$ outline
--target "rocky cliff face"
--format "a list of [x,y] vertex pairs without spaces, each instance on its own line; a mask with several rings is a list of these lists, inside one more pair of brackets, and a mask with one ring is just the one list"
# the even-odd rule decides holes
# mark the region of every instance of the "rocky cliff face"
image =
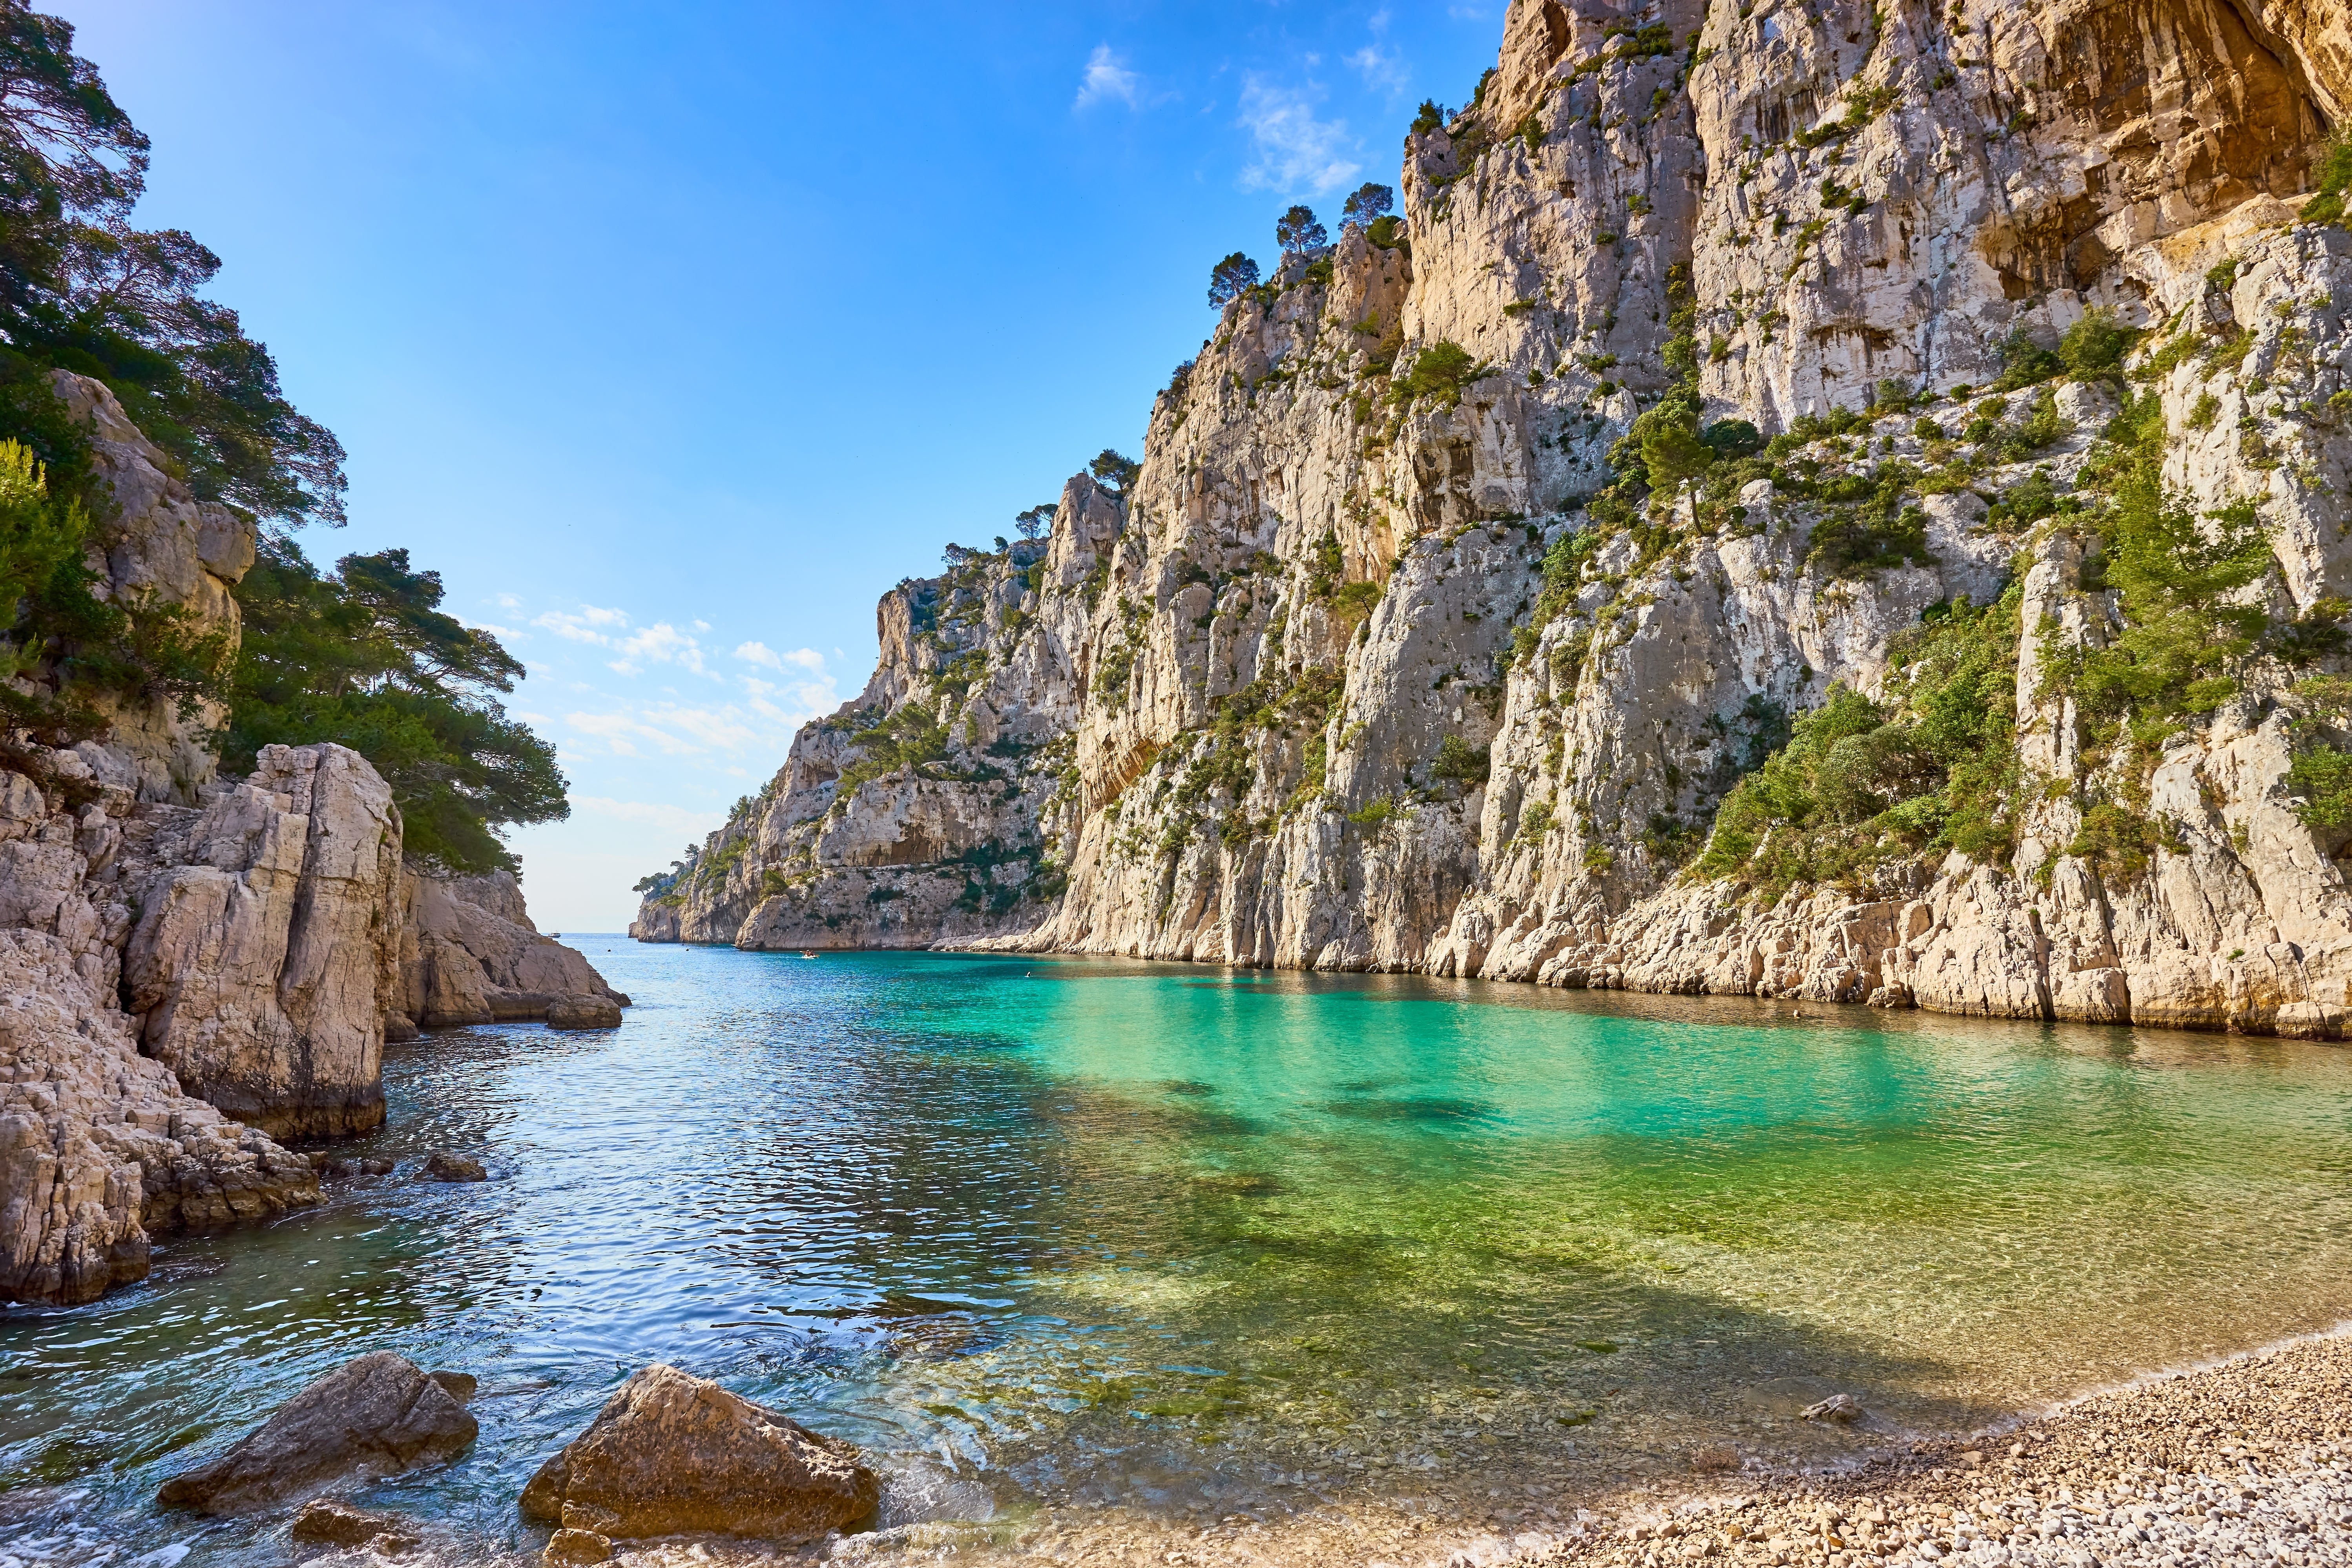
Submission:
[[[511,876],[453,882],[403,869],[401,820],[387,784],[359,754],[336,745],[265,748],[249,779],[218,780],[204,736],[223,713],[118,700],[107,735],[59,752],[13,735],[0,779],[0,1299],[77,1302],[144,1275],[152,1236],[267,1217],[319,1199],[311,1164],[274,1140],[362,1133],[383,1121],[382,1053],[386,1036],[414,1037],[411,1015],[433,1025],[544,1016],[552,1002],[583,994],[622,1003],[579,954],[535,933]],[[108,594],[136,616],[172,606],[188,631],[234,643],[239,618],[230,589],[255,559],[253,526],[225,508],[197,505],[100,384],[60,374],[57,390],[88,428],[115,506],[100,517],[93,561]]]
[[[635,935],[759,947],[964,944],[1911,1004],[1962,1012],[2337,1034],[2352,950],[2340,831],[2290,772],[2323,739],[2307,682],[2339,667],[2343,613],[2352,236],[2296,218],[2352,79],[2341,7],[2099,4],[1614,5],[1516,0],[1496,68],[1470,110],[1406,142],[1402,245],[1350,226],[1328,255],[1286,257],[1271,285],[1237,300],[1152,408],[1141,472],[1124,495],[1073,480],[1046,542],[975,556],[883,599],[880,666],[860,699],[803,731],[775,780],[648,893]],[[1924,626],[2012,626],[1997,651],[2014,718],[1994,840],[1893,824],[1904,848],[1785,889],[1709,839],[1719,806],[1838,689],[1905,711]],[[2141,620],[2103,577],[2127,443],[2147,437],[2204,549],[2230,516],[2257,518],[2270,562],[2235,597],[2273,628],[2193,700],[2137,707],[2122,731],[2082,683],[2094,656],[2140,658]],[[1689,486],[1627,487],[1647,427],[1690,408],[1722,458]],[[2144,330],[2122,367],[2045,356],[2104,324]]]

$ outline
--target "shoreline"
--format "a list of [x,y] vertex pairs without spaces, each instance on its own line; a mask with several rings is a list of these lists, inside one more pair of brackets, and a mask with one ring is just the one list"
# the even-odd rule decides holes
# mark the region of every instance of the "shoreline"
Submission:
[[1508,1562],[1633,1568],[1704,1558],[1740,1563],[1853,1565],[1862,1563],[2168,1564],[2238,1561],[2294,1563],[2352,1562],[2352,1321],[2185,1368],[2152,1373],[1961,1435],[1916,1440],[1831,1470],[1759,1474],[1593,1516],[1576,1540],[1511,1555]]
[[625,940],[643,946],[725,950],[747,953],[823,957],[917,953],[1012,960],[1096,962],[1313,976],[1390,976],[1451,985],[1489,984],[1538,994],[1617,996],[1714,1004],[1745,1002],[1780,1017],[1831,1018],[1852,1015],[1883,1017],[1910,1016],[1971,1025],[2132,1030],[2333,1047],[2352,1046],[2352,1036],[2328,1034],[2315,1027],[2248,1029],[2234,1016],[2219,1023],[2131,1017],[2074,1017],[2052,1010],[2024,1013],[1935,1007],[1910,997],[1877,1000],[1818,996],[1793,990],[1773,994],[1738,990],[1644,985],[1619,980],[1596,984],[1528,975],[1444,973],[1424,966],[1316,966],[1087,949],[1034,949],[994,943],[1018,941],[1013,936],[947,942],[845,946],[745,946],[728,941],[644,937],[624,933]]
[[1652,1568],[1687,1563],[1861,1568],[1866,1563],[2081,1568],[2185,1568],[2186,1564],[2352,1563],[2352,1319],[2180,1369],[2153,1372],[1958,1434],[1890,1440],[1853,1459],[1814,1468],[1695,1473],[1686,1479],[1632,1479],[1580,1500],[1561,1496],[1540,1528],[1516,1531],[1468,1528],[1392,1497],[1357,1495],[1266,1526],[1235,1519],[1202,1531],[1132,1514],[1050,1509],[1029,1528],[946,1521],[834,1539],[820,1558],[878,1568],[937,1557],[943,1550],[1011,1564],[1163,1561],[1198,1565],[1346,1563],[1380,1568]]

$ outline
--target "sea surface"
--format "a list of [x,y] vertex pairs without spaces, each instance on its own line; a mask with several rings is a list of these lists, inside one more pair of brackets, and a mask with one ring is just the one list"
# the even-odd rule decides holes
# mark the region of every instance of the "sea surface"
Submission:
[[[1462,983],[994,956],[760,954],[572,937],[636,1005],[617,1032],[561,1036],[533,1025],[445,1032],[386,1052],[387,1126],[337,1151],[397,1159],[396,1175],[331,1182],[326,1205],[268,1226],[166,1240],[149,1280],[81,1309],[0,1309],[0,1563],[289,1563],[284,1517],[215,1522],[152,1509],[161,1480],[218,1452],[318,1374],[376,1348],[479,1375],[481,1440],[457,1464],[367,1486],[357,1500],[425,1521],[445,1561],[497,1560],[543,1540],[514,1517],[520,1487],[635,1367],[667,1361],[866,1447],[888,1479],[882,1524],[980,1520],[1000,1533],[1103,1507],[1178,1526],[1281,1518],[1366,1499],[1502,1528],[1556,1518],[1612,1480],[1784,1463],[1834,1464],[1906,1435],[1972,1426],[2084,1389],[2332,1325],[2352,1313],[2352,1051],[2289,1042]],[[449,1186],[415,1173],[437,1149],[477,1152],[493,1179]],[[1852,1430],[1799,1415],[1835,1392],[1869,1412]]]

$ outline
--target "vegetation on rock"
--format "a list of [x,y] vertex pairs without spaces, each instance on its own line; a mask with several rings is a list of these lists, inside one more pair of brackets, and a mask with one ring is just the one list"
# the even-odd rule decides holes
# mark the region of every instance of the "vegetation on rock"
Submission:
[[264,744],[335,741],[363,754],[390,784],[404,817],[405,855],[419,864],[462,875],[516,867],[499,835],[508,825],[558,820],[569,812],[553,746],[506,715],[496,696],[509,692],[524,668],[488,632],[467,626],[438,609],[444,590],[438,573],[414,571],[405,549],[344,556],[331,574],[321,574],[289,540],[264,535],[257,562],[236,591],[245,614],[244,643],[230,691],[232,716],[223,748],[224,765],[242,773]]

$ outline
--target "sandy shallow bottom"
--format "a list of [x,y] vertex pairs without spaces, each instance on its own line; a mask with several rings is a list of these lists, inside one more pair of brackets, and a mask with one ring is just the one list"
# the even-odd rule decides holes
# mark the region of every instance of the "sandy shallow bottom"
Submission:
[[[1704,1561],[1760,1564],[1967,1563],[2026,1564],[2352,1563],[2352,1340],[2339,1331],[2099,1394],[1969,1436],[1915,1442],[1828,1472],[1729,1472],[1627,1484],[1580,1499],[1560,1496],[1521,1529],[1468,1529],[1393,1507],[1336,1508],[1269,1526],[1228,1522],[1182,1538],[1137,1530],[1129,1521],[1050,1521],[1010,1540],[930,1527],[833,1542],[831,1557],[879,1565],[952,1557],[1004,1563],[1352,1563],[1440,1568],[1575,1563],[1626,1568]],[[642,1563],[690,1561],[666,1553],[646,1553]]]
[[[1622,1480],[1552,1493],[1504,1485],[1483,1518],[1471,1497],[1343,1496],[1284,1517],[1181,1524],[1127,1509],[1054,1510],[981,1522],[930,1521],[779,1551],[714,1539],[663,1541],[617,1552],[620,1568],[748,1568],[753,1564],[833,1563],[882,1568],[917,1563],[1250,1565],[1360,1564],[1367,1568],[1509,1568],[1567,1563],[1627,1568],[1703,1562],[1751,1564],[2017,1564],[2021,1568],[2352,1563],[2352,1339],[2341,1331],[2083,1398],[1967,1436],[1908,1442],[1810,1470],[1730,1469]],[[537,1563],[537,1552],[484,1555],[432,1533],[423,1547],[395,1553],[361,1548],[323,1552],[310,1561],[322,1568],[374,1564]],[[0,1551],[0,1564],[54,1562],[33,1529]],[[112,1560],[172,1568],[182,1560],[167,1552]],[[34,1526],[20,1496],[16,1523]]]

